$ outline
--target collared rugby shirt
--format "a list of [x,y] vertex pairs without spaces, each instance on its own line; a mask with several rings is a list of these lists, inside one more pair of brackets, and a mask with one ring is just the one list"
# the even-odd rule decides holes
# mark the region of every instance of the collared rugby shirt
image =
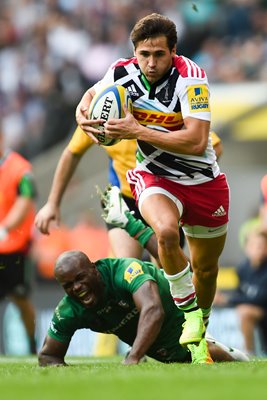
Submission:
[[[114,83],[124,86],[129,91],[133,104],[133,114],[140,124],[167,134],[172,131],[182,130],[184,125],[184,118],[189,117],[210,121],[209,85],[205,71],[192,61],[184,56],[175,56],[172,67],[165,76],[151,86],[142,73],[137,62],[137,58],[125,59],[120,59],[111,65],[103,79],[94,86],[96,91],[103,87]],[[138,141],[137,160],[137,168],[153,174],[162,176],[185,185],[191,185],[203,183],[214,179],[220,172],[210,138],[204,153],[200,156],[180,154],[168,151],[142,141]]]

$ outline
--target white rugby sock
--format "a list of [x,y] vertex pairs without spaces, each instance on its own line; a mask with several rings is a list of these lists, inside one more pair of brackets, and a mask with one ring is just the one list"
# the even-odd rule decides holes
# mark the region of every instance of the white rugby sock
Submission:
[[233,347],[231,347],[227,346],[213,338],[209,333],[205,333],[207,334],[205,336],[207,341],[209,341],[213,343],[229,354],[234,360],[239,361],[250,361],[250,360],[249,356],[240,350]]
[[170,287],[170,291],[174,301],[178,308],[184,311],[191,311],[198,308],[197,304],[197,300],[195,290],[192,279],[190,268],[190,264],[188,261],[186,268],[180,272],[174,275],[169,275],[165,273],[164,274],[166,278],[169,282]]

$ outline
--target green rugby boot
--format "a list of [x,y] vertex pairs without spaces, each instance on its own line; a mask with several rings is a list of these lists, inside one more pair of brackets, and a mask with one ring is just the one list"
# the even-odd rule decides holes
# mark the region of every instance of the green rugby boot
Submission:
[[214,362],[209,352],[207,341],[204,337],[199,343],[200,344],[190,344],[187,346],[191,354],[192,364],[213,364]]
[[200,342],[204,336],[205,332],[205,327],[203,321],[203,316],[202,311],[201,309],[197,309],[197,310],[189,312],[184,313],[185,317],[185,321],[183,325],[183,331],[180,337],[179,342],[182,346],[186,347],[189,344],[196,344]]

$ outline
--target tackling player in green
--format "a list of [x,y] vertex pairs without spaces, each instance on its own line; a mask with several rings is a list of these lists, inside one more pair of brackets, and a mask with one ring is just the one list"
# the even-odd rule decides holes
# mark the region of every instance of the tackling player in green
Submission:
[[138,364],[145,355],[164,363],[182,362],[203,363],[213,363],[213,361],[242,361],[249,360],[243,353],[235,349],[230,349],[212,339],[207,338],[210,354],[204,360],[201,349],[202,343],[206,346],[205,339],[197,346],[192,344],[190,349],[182,347],[179,343],[184,317],[183,312],[176,307],[170,294],[168,282],[164,276],[162,271],[149,262],[145,262],[132,258],[115,259],[111,258],[100,259],[94,263],[81,251],[69,251],[63,253],[57,260],[55,267],[55,277],[66,293],[56,308],[42,348],[38,357],[40,366],[66,365],[65,358],[71,338],[78,329],[87,328],[97,332],[102,332],[115,334],[122,340],[132,346],[123,363],[127,365]]

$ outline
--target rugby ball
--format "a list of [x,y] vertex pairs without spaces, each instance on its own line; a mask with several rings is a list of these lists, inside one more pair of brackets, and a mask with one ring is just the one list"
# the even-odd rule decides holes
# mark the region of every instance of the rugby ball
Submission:
[[95,126],[99,131],[96,137],[101,145],[110,146],[117,143],[122,139],[115,139],[106,137],[105,133],[104,124],[107,120],[112,119],[118,119],[124,117],[125,115],[123,108],[123,104],[126,105],[130,112],[132,112],[132,103],[131,98],[127,89],[120,85],[112,84],[97,92],[93,98],[88,111],[88,119],[103,119],[105,122],[102,124],[96,124]]

